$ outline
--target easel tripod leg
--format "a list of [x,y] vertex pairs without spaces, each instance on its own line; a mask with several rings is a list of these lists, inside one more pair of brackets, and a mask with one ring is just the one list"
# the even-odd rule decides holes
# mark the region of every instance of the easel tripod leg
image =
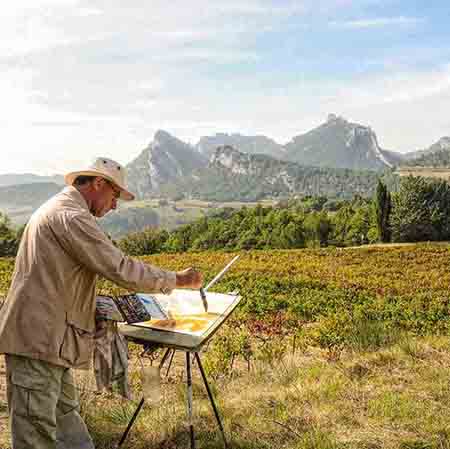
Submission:
[[203,379],[207,392],[209,398],[216,418],[218,425],[220,429],[224,444],[224,448],[228,448],[228,446],[225,435],[223,427],[219,413],[217,408],[211,391],[208,382],[199,356],[198,353],[195,353],[195,357]]
[[[170,348],[167,348],[160,362],[159,367],[160,371],[162,369],[166,361],[172,352],[172,351],[174,352],[175,351]],[[173,354],[172,355],[173,357]]]
[[119,449],[122,445],[126,439],[130,430],[134,423],[144,403],[144,398],[142,398],[138,406],[135,411],[135,412],[122,436],[120,441],[117,447]]
[[171,353],[171,355],[168,367],[166,373],[166,377],[168,376],[170,369],[172,365],[173,360],[175,353],[175,349],[173,349]]
[[195,443],[193,423],[193,403],[192,405],[193,399],[192,382],[191,359],[191,353],[186,351],[186,360],[187,382],[187,388],[188,410],[188,418],[190,433],[190,437],[191,449],[195,449]]

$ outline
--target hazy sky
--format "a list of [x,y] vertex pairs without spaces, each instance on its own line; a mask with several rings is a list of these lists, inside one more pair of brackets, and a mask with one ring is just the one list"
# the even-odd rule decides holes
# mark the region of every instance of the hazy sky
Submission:
[[446,0],[313,0],[296,1],[230,0],[152,0],[138,1],[16,0],[2,3],[0,21],[0,96],[2,100],[0,119],[2,158],[0,173],[25,172],[48,174],[78,168],[97,155],[109,156],[127,164],[151,141],[156,130],[163,129],[188,142],[196,143],[199,137],[217,132],[239,132],[245,134],[264,134],[282,143],[322,123],[330,112],[374,128],[382,148],[405,151],[426,147],[450,132],[450,2]]

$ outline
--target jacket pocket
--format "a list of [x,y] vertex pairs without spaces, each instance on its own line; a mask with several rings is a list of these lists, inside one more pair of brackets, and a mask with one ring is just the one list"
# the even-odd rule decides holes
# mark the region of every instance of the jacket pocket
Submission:
[[89,365],[92,357],[93,347],[93,341],[94,333],[81,328],[74,324],[66,321],[66,327],[62,343],[60,349],[60,358],[76,368],[84,365]]

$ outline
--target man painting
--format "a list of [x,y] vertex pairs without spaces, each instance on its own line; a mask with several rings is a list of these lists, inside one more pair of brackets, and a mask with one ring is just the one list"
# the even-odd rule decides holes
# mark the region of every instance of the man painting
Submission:
[[6,354],[7,390],[13,449],[94,448],[86,427],[78,412],[79,405],[71,368],[87,368],[91,359],[95,326],[95,286],[98,274],[129,290],[148,292],[160,291],[169,292],[175,287],[200,288],[202,284],[202,274],[191,268],[178,272],[169,272],[127,257],[111,242],[98,226],[94,217],[101,217],[116,208],[118,199],[132,200],[135,196],[127,190],[125,168],[115,161],[105,158],[99,158],[85,170],[70,173],[65,176],[66,188],[48,201],[33,214],[25,229],[16,260],[11,286],[0,316],[0,353]]

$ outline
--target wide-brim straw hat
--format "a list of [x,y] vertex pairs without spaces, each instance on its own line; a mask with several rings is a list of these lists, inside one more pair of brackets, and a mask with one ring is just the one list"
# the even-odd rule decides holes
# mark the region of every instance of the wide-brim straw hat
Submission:
[[111,182],[121,190],[120,199],[127,201],[134,200],[135,195],[128,190],[127,185],[127,179],[126,169],[120,164],[113,160],[106,158],[100,157],[95,159],[89,167],[83,170],[67,173],[64,177],[65,183],[68,185],[72,185],[77,177],[82,176],[99,176]]

